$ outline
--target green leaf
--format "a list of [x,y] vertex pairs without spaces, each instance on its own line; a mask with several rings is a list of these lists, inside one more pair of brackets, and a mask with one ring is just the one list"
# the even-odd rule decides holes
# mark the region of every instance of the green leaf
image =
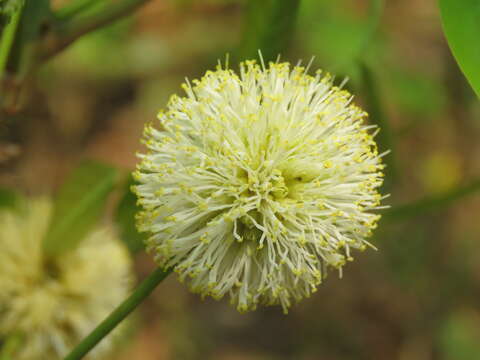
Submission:
[[480,48],[479,44],[480,32],[480,2],[477,0],[439,0],[439,4],[443,27],[448,43],[457,62],[476,93],[480,98]]
[[55,256],[64,251],[74,248],[85,236],[97,222],[103,211],[107,197],[115,185],[118,173],[115,169],[107,165],[92,161],[85,161],[74,171],[61,188],[55,201],[52,219],[46,236],[44,240],[44,248],[47,255]]
[[119,203],[115,216],[120,232],[120,237],[132,253],[135,253],[143,249],[144,245],[145,235],[139,232],[136,227],[135,216],[140,209],[136,204],[137,198],[134,193],[130,189],[135,183],[132,177],[130,175],[125,188],[125,192]]

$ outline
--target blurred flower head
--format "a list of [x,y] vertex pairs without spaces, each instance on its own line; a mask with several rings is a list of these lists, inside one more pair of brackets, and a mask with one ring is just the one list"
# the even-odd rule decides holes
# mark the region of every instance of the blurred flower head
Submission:
[[173,268],[194,292],[219,298],[227,294],[240,311],[254,310],[258,304],[272,305],[280,304],[286,312],[289,306],[314,292],[330,266],[339,269],[352,257],[352,249],[363,250],[370,244],[366,241],[380,216],[371,212],[379,206],[381,198],[377,190],[382,183],[383,169],[370,126],[363,124],[366,113],[352,103],[352,95],[334,85],[331,77],[318,71],[315,76],[308,75],[305,68],[284,63],[258,64],[254,61],[247,61],[240,66],[240,74],[220,66],[199,80],[184,84],[185,97],[172,96],[166,110],[159,113],[159,125],[146,125],[144,139],[148,152],[139,155],[141,160],[134,175],[139,184],[133,188],[143,209],[138,216],[140,230],[151,233],[146,245],[160,266]]
[[[128,295],[131,279],[131,262],[128,254],[109,229],[103,229],[90,233],[75,250],[63,254],[53,261],[45,258],[42,253],[42,238],[46,231],[49,223],[52,207],[50,201],[43,199],[38,199],[26,205],[24,212],[4,211],[0,212],[0,338],[6,339],[10,336],[18,336],[22,339],[14,354],[14,358],[20,360],[45,359],[52,360],[61,359],[121,302]],[[105,354],[111,347],[111,337],[105,339],[93,353],[91,359]]]

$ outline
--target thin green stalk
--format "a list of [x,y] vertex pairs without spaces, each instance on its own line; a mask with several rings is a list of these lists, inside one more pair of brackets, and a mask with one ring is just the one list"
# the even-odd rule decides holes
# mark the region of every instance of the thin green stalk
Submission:
[[5,27],[1,35],[0,44],[0,79],[2,79],[4,75],[8,61],[11,49],[14,42],[15,36],[22,14],[24,3],[22,3],[16,10],[12,16],[9,23]]
[[241,59],[257,57],[260,50],[265,61],[273,61],[287,49],[293,34],[297,15],[300,4],[300,0],[249,0],[247,4],[245,17],[244,34],[240,52]]
[[150,274],[121,305],[120,305],[101,323],[78,345],[73,350],[70,354],[66,356],[64,360],[78,360],[83,358],[91,350],[137,307],[141,302],[147,298],[158,285],[163,280],[170,274],[171,270],[165,270],[158,268]]
[[420,200],[410,203],[404,205],[394,206],[383,213],[383,217],[388,221],[401,220],[416,216],[429,211],[442,208],[447,206],[462,198],[480,191],[480,179],[475,179],[468,184],[461,187],[459,187],[438,195],[426,197]]

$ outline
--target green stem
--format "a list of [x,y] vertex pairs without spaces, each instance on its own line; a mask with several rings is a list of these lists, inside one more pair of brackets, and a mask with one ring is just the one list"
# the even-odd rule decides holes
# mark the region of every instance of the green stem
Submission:
[[244,34],[240,53],[241,59],[257,57],[260,50],[265,61],[273,61],[287,49],[293,34],[296,19],[301,0],[249,0],[246,9]]
[[387,220],[400,220],[415,216],[432,210],[450,205],[459,199],[480,191],[480,179],[475,179],[468,184],[451,190],[439,195],[426,197],[417,201],[403,205],[395,206],[385,211],[383,216]]
[[171,270],[165,270],[158,268],[149,275],[121,305],[120,305],[101,323],[78,345],[73,350],[70,354],[66,356],[64,360],[75,360],[82,359],[91,350],[137,307],[145,298],[149,296],[159,283],[163,280],[170,274]]
[[24,3],[22,3],[17,9],[4,29],[1,35],[0,46],[0,79],[2,79],[5,72],[9,57],[12,46],[14,42],[15,36],[21,17]]

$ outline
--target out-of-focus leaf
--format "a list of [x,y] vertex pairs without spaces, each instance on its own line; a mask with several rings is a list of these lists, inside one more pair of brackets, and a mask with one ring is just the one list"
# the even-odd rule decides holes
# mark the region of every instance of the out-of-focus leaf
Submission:
[[44,246],[46,253],[53,256],[75,247],[95,224],[102,213],[108,195],[114,187],[117,177],[117,170],[107,165],[92,161],[85,161],[74,171],[61,188],[55,200],[53,214],[49,229],[44,240]]
[[441,330],[440,344],[441,346],[441,353],[445,355],[445,359],[450,360],[469,360],[476,359],[480,353],[480,314],[472,309],[469,310],[457,311],[450,316],[444,324]]
[[366,49],[369,45],[371,39],[374,35],[383,12],[383,0],[370,0],[367,8],[359,9],[364,2],[345,0],[334,1],[326,0],[303,0],[301,9],[299,25],[308,35],[309,42],[308,46],[314,54],[319,54],[320,60],[325,63],[328,69],[337,73],[348,73],[358,71],[353,64],[360,60],[368,53]]
[[[132,58],[129,47],[130,43],[128,36],[133,24],[133,19],[127,18],[108,25],[77,40],[58,57],[52,60],[53,65],[73,74],[81,74],[81,76],[98,80],[124,78],[130,76],[133,65]],[[119,58],[124,59],[124,61],[118,61]]]
[[0,187],[0,208],[10,207],[14,207],[17,203],[18,199],[18,195],[13,191],[9,189]]
[[242,59],[256,58],[259,50],[260,50],[265,61],[273,61],[287,49],[294,31],[300,0],[248,0],[246,10],[244,35],[240,53]]
[[430,119],[436,117],[444,109],[446,102],[446,96],[444,88],[437,78],[420,72],[412,72],[396,67],[389,70],[385,83],[391,90],[392,95],[394,96],[399,108],[410,114],[418,116],[422,119]]
[[134,181],[132,177],[129,177],[126,185],[124,194],[118,206],[115,217],[120,231],[121,240],[122,240],[133,254],[143,249],[143,243],[145,238],[144,234],[138,232],[135,223],[135,214],[140,210],[136,203],[137,199],[134,193],[130,190],[132,185],[134,185]]
[[479,44],[480,32],[480,2],[477,0],[439,0],[440,11],[444,30],[448,43],[457,62],[473,88],[480,98],[480,48]]
[[25,337],[18,333],[13,333],[6,337],[0,346],[0,360],[13,360],[14,358],[12,354],[14,354],[17,349],[21,346],[22,346],[22,341],[23,343]]

